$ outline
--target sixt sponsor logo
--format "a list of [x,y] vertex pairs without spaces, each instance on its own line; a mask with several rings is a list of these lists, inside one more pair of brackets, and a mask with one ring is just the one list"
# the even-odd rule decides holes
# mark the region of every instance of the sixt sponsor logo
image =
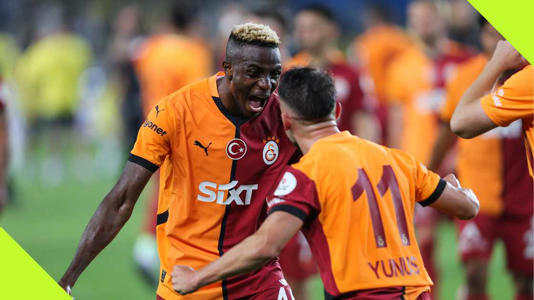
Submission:
[[157,134],[163,136],[166,134],[167,134],[167,132],[156,124],[151,121],[147,120],[143,125],[143,127],[146,127],[150,129],[156,133]]
[[[258,184],[248,185],[241,185],[236,188],[238,181],[235,180],[227,184],[219,184],[212,182],[208,181],[204,181],[199,184],[199,192],[197,196],[197,200],[204,202],[212,202],[216,201],[217,204],[225,205],[229,205],[234,202],[238,205],[250,205],[251,200],[253,191],[258,189]],[[245,200],[241,199],[241,195],[244,191]]]

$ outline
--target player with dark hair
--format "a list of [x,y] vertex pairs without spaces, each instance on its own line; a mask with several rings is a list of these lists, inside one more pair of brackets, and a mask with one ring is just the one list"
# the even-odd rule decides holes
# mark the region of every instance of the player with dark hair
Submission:
[[[281,121],[278,99],[271,97],[278,84],[281,70],[278,35],[267,26],[248,23],[234,27],[230,35],[223,65],[225,72],[185,87],[161,100],[151,111],[139,131],[138,138],[119,181],[102,202],[86,228],[73,261],[59,283],[67,290],[72,287],[81,273],[95,257],[116,235],[130,216],[136,201],[153,172],[160,168],[161,184],[159,197],[157,223],[157,239],[161,266],[157,299],[184,299],[172,289],[170,273],[174,265],[183,264],[199,267],[210,263],[236,244],[256,231],[265,215],[265,199],[291,158],[296,154],[296,149],[285,135]],[[278,299],[281,295],[287,300],[293,297],[275,258],[263,268],[242,276],[237,276],[202,289],[185,299]]]
[[[367,97],[363,94],[360,84],[360,76],[356,68],[348,63],[344,55],[337,47],[337,38],[339,30],[335,16],[326,6],[315,4],[301,9],[295,16],[294,37],[300,50],[291,60],[284,64],[284,68],[313,66],[320,68],[331,73],[335,83],[337,100],[342,106],[341,116],[338,120],[338,125],[341,130],[346,130],[370,140],[376,141],[380,140],[380,126],[375,113],[376,106],[373,98]],[[317,270],[305,238],[299,233],[289,242],[280,255],[280,263],[287,279],[291,286],[296,298],[304,300],[308,299],[306,284],[307,279],[316,274]]]
[[[517,121],[506,128],[498,128],[471,140],[458,139],[458,152],[455,169],[461,182],[474,190],[480,200],[480,214],[471,220],[457,222],[459,251],[466,273],[466,300],[477,299],[487,299],[486,293],[488,266],[496,241],[500,240],[505,244],[508,269],[513,273],[517,288],[516,294],[533,297],[531,288],[533,257],[534,253],[528,250],[534,248],[534,240],[525,237],[532,236],[533,196],[532,180],[528,174],[528,168],[524,161],[525,154],[521,133],[521,122]],[[482,71],[492,54],[499,40],[503,38],[484,18],[480,17],[480,38],[484,52],[460,65],[447,84],[446,100],[441,112],[442,121],[429,168],[435,170],[439,168],[445,154],[454,144],[456,137],[451,130],[449,123],[455,109],[463,94]]]
[[472,192],[461,187],[453,174],[443,180],[409,155],[397,150],[387,148],[338,130],[335,120],[340,111],[335,99],[335,90],[332,78],[324,72],[310,68],[291,69],[283,75],[279,89],[282,120],[289,139],[298,145],[304,154],[298,163],[288,166],[274,193],[267,198],[268,216],[257,232],[226,253],[218,260],[196,271],[186,266],[175,266],[172,276],[173,287],[179,292],[185,294],[227,277],[257,269],[277,255],[291,237],[300,229],[310,244],[324,283],[326,299],[427,299],[432,282],[425,269],[415,238],[413,222],[414,205],[431,206],[450,215],[465,219],[474,217],[478,211],[478,201]]
[[[408,27],[413,39],[412,45],[395,58],[388,70],[386,78],[386,95],[388,103],[388,137],[387,146],[405,151],[423,163],[428,164],[438,132],[439,118],[439,112],[445,100],[445,84],[459,63],[469,59],[470,53],[463,47],[448,38],[443,15],[437,3],[431,0],[414,0],[409,3],[407,11],[408,21]],[[434,242],[436,235],[436,229],[440,219],[439,213],[434,210],[417,209],[415,218],[417,237],[425,264],[432,279],[439,283],[437,265],[434,258]],[[440,174],[448,174],[452,169],[439,170]],[[446,161],[451,161],[453,153],[449,152]]]
[[309,66],[321,68],[331,73],[336,84],[337,100],[342,104],[342,112],[338,124],[341,130],[348,130],[363,137],[375,141],[379,140],[379,125],[378,120],[374,114],[376,106],[372,98],[367,97],[363,94],[360,84],[360,76],[357,70],[348,63],[344,55],[336,46],[339,30],[335,16],[327,7],[316,4],[302,9],[296,14],[294,36],[300,50],[284,67],[288,69],[292,67],[304,67]]
[[[213,71],[213,62],[211,50],[194,32],[199,28],[195,26],[198,17],[199,5],[190,1],[179,0],[172,3],[168,17],[163,19],[157,27],[157,32],[145,40],[137,50],[134,56],[135,75],[139,82],[141,95],[142,121],[162,98],[187,85],[209,76]],[[156,172],[151,180],[152,190],[142,230],[135,242],[133,252],[133,257],[143,279],[153,286],[157,286],[158,282],[159,264],[157,252],[156,233],[158,197],[160,186],[160,179],[159,172]],[[133,126],[136,135],[139,126]],[[135,106],[129,104],[130,109]],[[131,143],[135,142],[135,136]]]
[[405,31],[396,25],[385,7],[383,7],[378,4],[370,4],[366,10],[363,19],[366,29],[363,33],[355,38],[352,47],[352,54],[356,60],[361,71],[362,83],[362,90],[368,95],[372,95],[377,101],[377,113],[382,129],[381,139],[385,141],[387,134],[387,113],[386,90],[386,75],[388,70],[395,58],[405,50],[412,46],[413,42]]

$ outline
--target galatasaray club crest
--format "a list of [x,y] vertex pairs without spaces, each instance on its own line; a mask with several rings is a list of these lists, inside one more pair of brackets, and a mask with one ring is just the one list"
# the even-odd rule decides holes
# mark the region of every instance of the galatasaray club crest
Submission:
[[264,162],[268,165],[271,165],[276,162],[277,159],[279,155],[279,149],[278,145],[279,141],[280,140],[275,137],[267,137],[269,138],[262,140],[265,144],[263,150],[263,158]]

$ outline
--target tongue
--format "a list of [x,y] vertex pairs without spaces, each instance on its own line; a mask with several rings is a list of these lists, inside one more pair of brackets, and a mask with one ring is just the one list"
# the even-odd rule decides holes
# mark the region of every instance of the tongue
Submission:
[[257,111],[262,109],[261,102],[261,101],[251,99],[250,98],[249,103],[250,108],[256,111]]

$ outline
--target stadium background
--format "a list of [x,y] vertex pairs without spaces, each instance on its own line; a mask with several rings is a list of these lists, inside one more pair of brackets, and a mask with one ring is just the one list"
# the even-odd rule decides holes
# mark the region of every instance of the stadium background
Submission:
[[[171,1],[47,1],[8,1],[0,1],[0,74],[4,81],[1,93],[8,104],[11,152],[10,179],[11,192],[9,205],[0,217],[0,225],[57,281],[70,261],[84,227],[105,194],[113,185],[124,163],[125,148],[122,138],[120,101],[122,95],[110,57],[110,46],[115,35],[117,14],[126,7],[136,7],[140,20],[131,37],[132,42],[150,34],[155,24],[165,16]],[[34,138],[27,125],[28,111],[23,102],[24,87],[19,84],[20,62],[36,40],[57,28],[62,22],[89,45],[89,53],[75,59],[88,61],[83,73],[75,82],[81,86],[72,132],[58,138],[67,146],[52,150],[56,158],[52,159],[46,142]],[[118,236],[90,266],[79,280],[74,290],[75,299],[153,299],[154,291],[142,282],[132,262],[132,249],[135,238],[139,233],[150,189],[143,193],[131,219]],[[198,20],[205,38],[210,44],[215,45],[222,34],[223,15],[232,20],[241,20],[239,14],[256,7],[264,6],[279,7],[290,19],[299,8],[318,1],[297,0],[291,1],[209,1],[203,1]],[[441,271],[440,291],[441,299],[455,299],[459,287],[464,277],[457,255],[454,227],[444,222],[438,230],[438,261]],[[368,4],[364,1],[339,0],[322,2],[334,11],[342,29],[341,46],[346,48],[355,36],[363,30],[362,12]],[[512,299],[513,289],[510,277],[506,272],[502,246],[499,244],[490,264],[489,293],[495,299]],[[388,9],[394,22],[404,26],[407,0],[383,0],[378,2]],[[315,279],[310,287],[314,299],[323,299],[320,279]],[[56,173],[57,158],[62,161],[63,170]],[[71,136],[78,137],[74,143],[68,143]]]

